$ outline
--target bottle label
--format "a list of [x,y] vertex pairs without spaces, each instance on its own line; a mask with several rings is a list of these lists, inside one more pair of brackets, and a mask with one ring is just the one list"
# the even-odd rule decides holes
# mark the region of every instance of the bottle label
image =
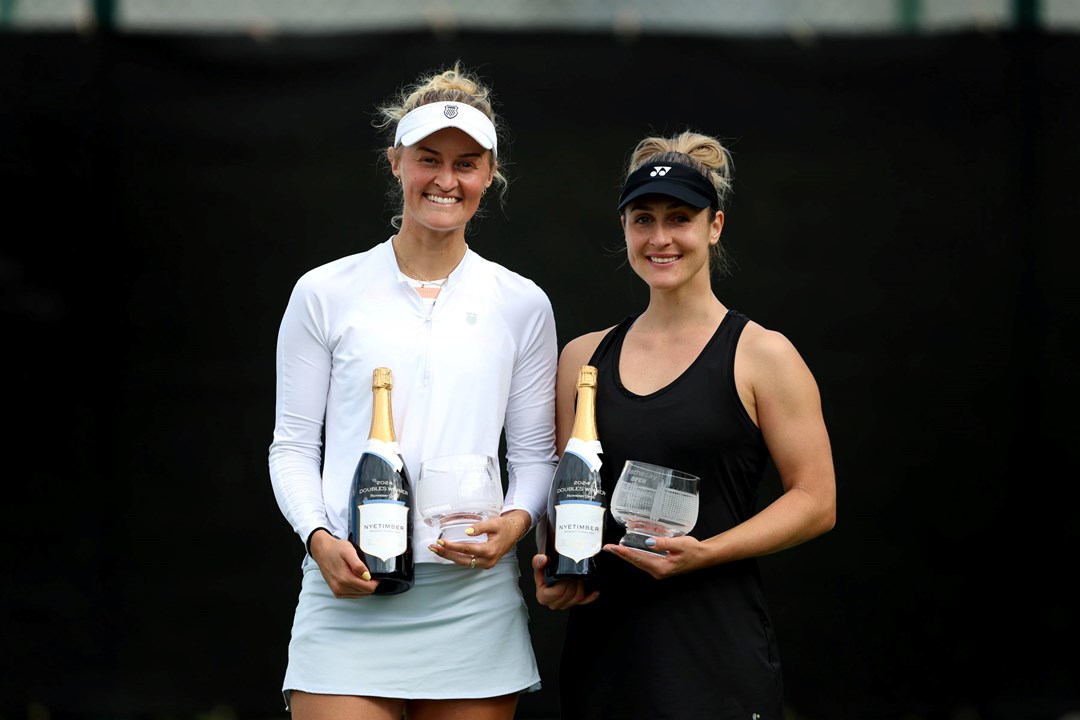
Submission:
[[405,553],[407,545],[407,522],[409,509],[404,503],[393,501],[376,501],[362,502],[358,508],[359,520],[359,546],[364,552],[386,561]]
[[401,458],[399,445],[396,441],[390,443],[374,439],[368,439],[363,452],[368,452],[377,455],[383,459],[394,468],[395,472],[400,472],[404,464]]
[[572,453],[580,457],[589,467],[592,472],[598,472],[602,464],[600,456],[603,452],[599,440],[591,441],[585,441],[578,438],[571,437],[568,441],[565,448],[565,452]]
[[592,502],[561,502],[555,506],[555,547],[558,553],[579,562],[599,553],[602,547],[602,536],[604,513],[604,508],[600,503]]

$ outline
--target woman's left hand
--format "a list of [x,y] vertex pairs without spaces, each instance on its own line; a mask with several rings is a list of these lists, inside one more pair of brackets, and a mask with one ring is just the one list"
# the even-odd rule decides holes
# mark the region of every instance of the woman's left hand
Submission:
[[457,564],[476,569],[490,569],[508,552],[513,549],[530,527],[531,519],[529,513],[523,510],[511,510],[501,516],[476,523],[466,530],[467,534],[479,536],[486,533],[488,539],[484,542],[453,542],[440,539],[437,543],[428,547],[432,552]]
[[[616,544],[607,544],[602,549],[613,554],[657,579],[662,579],[692,571],[705,564],[704,548],[697,539],[689,536],[682,536],[673,538],[655,538],[654,553],[635,549]],[[665,551],[666,555],[656,554]]]

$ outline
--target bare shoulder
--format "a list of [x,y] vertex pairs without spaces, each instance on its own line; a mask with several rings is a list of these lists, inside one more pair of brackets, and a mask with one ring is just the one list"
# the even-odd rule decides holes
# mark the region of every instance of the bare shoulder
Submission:
[[768,329],[753,321],[749,321],[743,331],[739,346],[739,350],[745,350],[750,359],[756,362],[772,363],[777,362],[783,362],[801,358],[796,348],[786,336],[779,331]]
[[577,337],[567,343],[562,350],[559,361],[560,367],[565,366],[572,369],[575,374],[582,365],[587,364],[600,342],[611,329],[607,329],[591,332]]
[[790,382],[814,384],[814,380],[804,359],[792,342],[781,332],[766,328],[751,320],[745,327],[737,349],[736,364],[748,372],[747,378],[756,385],[760,381],[780,382],[784,385]]

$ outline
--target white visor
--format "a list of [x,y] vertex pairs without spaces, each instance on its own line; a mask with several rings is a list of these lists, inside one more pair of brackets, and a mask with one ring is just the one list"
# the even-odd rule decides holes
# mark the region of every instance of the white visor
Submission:
[[450,127],[457,128],[467,133],[485,149],[491,150],[493,155],[497,155],[497,141],[495,128],[491,120],[481,111],[469,105],[458,102],[437,102],[423,105],[407,113],[398,123],[395,136],[395,147],[400,145],[411,146],[435,132]]

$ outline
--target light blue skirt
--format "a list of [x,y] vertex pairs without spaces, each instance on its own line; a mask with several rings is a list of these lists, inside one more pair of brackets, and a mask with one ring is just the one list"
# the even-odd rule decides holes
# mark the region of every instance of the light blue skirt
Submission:
[[528,610],[519,586],[520,571],[517,559],[511,554],[489,570],[430,563],[417,563],[413,588],[401,594],[350,599],[334,598],[315,562],[307,560],[293,624],[283,691],[287,711],[291,689],[312,693],[412,699],[484,698],[540,689],[540,678],[528,630]]

